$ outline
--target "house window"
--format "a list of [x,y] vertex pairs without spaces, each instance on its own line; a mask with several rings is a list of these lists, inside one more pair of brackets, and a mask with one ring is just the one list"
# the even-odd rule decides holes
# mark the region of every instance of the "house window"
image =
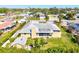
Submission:
[[50,29],[39,29],[39,31],[50,31]]
[[30,32],[32,32],[31,29]]
[[26,33],[22,33],[25,35],[26,35]]
[[60,32],[60,30],[52,30],[55,32]]
[[50,33],[39,33],[39,36],[50,36]]
[[32,29],[31,31],[30,29],[30,37],[31,35]]

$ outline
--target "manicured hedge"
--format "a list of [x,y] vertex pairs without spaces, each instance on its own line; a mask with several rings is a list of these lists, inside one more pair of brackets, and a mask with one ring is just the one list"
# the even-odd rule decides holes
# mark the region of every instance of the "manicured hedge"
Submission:
[[54,47],[52,48],[48,48],[46,51],[49,53],[78,53],[79,52],[79,48],[75,48],[71,47],[73,48],[60,47]]

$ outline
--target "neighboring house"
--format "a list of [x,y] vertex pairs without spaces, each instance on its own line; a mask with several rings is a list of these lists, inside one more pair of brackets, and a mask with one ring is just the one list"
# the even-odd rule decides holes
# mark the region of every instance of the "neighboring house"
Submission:
[[24,19],[18,20],[18,23],[23,23],[27,21],[23,18]]
[[0,20],[6,17],[6,14],[4,13],[0,13]]
[[58,15],[48,15],[49,19],[49,21],[55,21],[59,22],[59,20]]
[[5,16],[7,14],[3,13],[0,13],[0,16]]
[[20,14],[17,16],[29,17],[33,17],[33,15],[31,14]]
[[28,16],[28,14],[20,14],[17,16],[24,16],[22,17],[27,16]]
[[49,37],[60,38],[61,36],[61,32],[59,28],[52,22],[47,22],[43,23],[45,22],[41,23],[40,21],[31,21],[23,27],[19,32],[19,34],[24,35],[28,38],[29,37],[35,38],[46,37],[44,38]]
[[63,19],[62,21],[61,19],[61,26],[66,27],[68,27],[69,23],[79,23],[79,20],[67,20]]
[[75,35],[79,34],[79,20],[62,20],[61,22],[61,26],[65,28],[67,29],[65,30],[67,30],[73,34],[74,35]]
[[44,14],[40,12],[38,15],[39,15],[40,20],[44,20],[45,18],[45,14]]
[[5,21],[0,21],[0,30],[4,30],[2,31],[7,30],[12,28],[17,24],[13,21],[7,20]]
[[74,17],[76,20],[79,19],[79,14],[76,14]]
[[64,27],[67,27],[68,25],[71,21],[69,20],[61,20],[61,24],[60,25]]
[[75,35],[79,34],[79,23],[70,23],[68,27],[68,30],[74,35]]
[[44,20],[45,19],[45,15],[40,15],[40,20]]

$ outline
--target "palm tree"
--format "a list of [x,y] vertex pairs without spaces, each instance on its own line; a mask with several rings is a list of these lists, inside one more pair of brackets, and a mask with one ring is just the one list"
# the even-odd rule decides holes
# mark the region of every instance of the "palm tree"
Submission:
[[74,15],[77,13],[71,12],[69,13],[66,14],[66,15],[69,20],[75,20],[74,17]]
[[60,13],[58,17],[59,19],[59,26],[61,22],[61,20],[62,20],[64,16],[61,14]]

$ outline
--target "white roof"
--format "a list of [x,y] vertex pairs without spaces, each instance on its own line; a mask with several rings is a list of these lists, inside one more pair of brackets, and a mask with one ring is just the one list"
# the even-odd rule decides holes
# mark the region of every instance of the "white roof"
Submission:
[[1,16],[5,15],[5,13],[0,13]]
[[26,20],[24,19],[22,19],[18,21],[19,23],[26,22]]

